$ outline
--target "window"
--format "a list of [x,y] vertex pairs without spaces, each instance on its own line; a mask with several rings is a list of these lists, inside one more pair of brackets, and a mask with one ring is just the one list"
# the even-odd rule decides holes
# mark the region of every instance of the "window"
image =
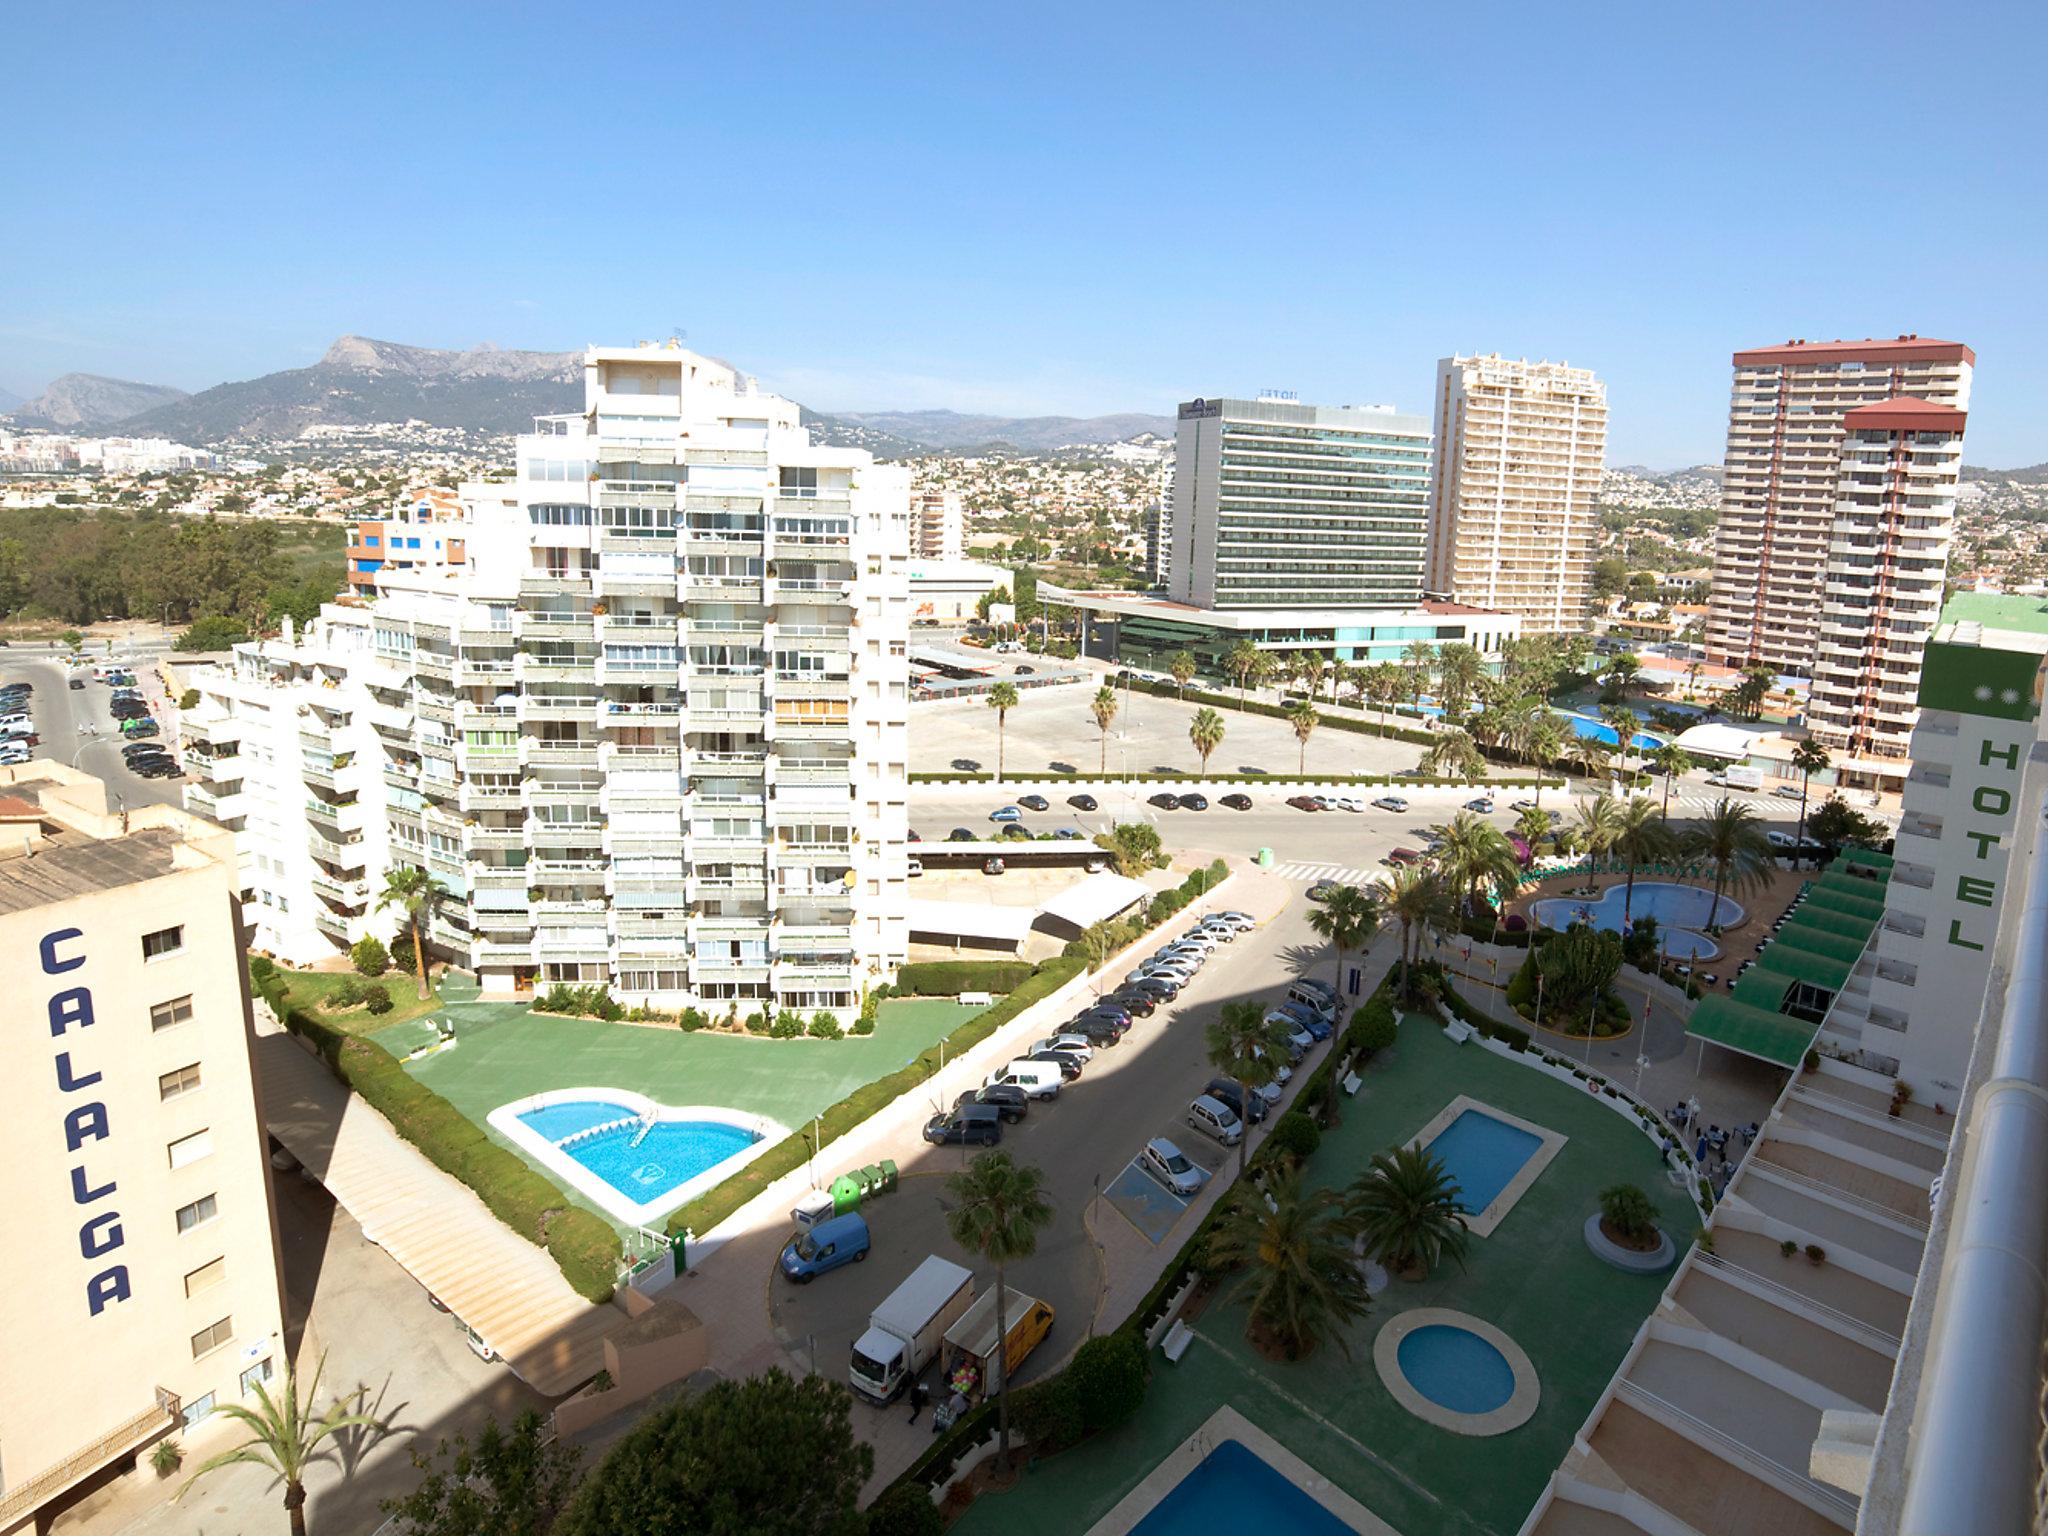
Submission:
[[217,1258],[186,1275],[184,1281],[185,1293],[189,1299],[224,1282],[225,1278],[225,1259]]
[[146,962],[182,950],[182,925],[144,934],[142,941],[143,956]]
[[196,1359],[229,1342],[232,1336],[232,1317],[225,1317],[191,1336],[192,1355]]
[[217,1195],[210,1194],[178,1209],[176,1213],[177,1229],[181,1234],[213,1220],[218,1214]]
[[197,1090],[201,1083],[201,1071],[199,1063],[192,1063],[159,1076],[160,1101],[167,1101],[186,1093]]
[[192,998],[189,994],[154,1005],[151,1010],[151,1025],[154,1032],[190,1022],[193,1016]]
[[215,1406],[215,1394],[210,1393],[185,1405],[182,1410],[181,1419],[185,1428],[189,1429],[210,1416]]
[[169,1166],[174,1170],[188,1166],[210,1155],[211,1151],[210,1129],[203,1129],[168,1144]]
[[245,1396],[258,1384],[267,1384],[272,1378],[273,1372],[271,1358],[267,1357],[243,1371],[239,1379],[240,1393]]

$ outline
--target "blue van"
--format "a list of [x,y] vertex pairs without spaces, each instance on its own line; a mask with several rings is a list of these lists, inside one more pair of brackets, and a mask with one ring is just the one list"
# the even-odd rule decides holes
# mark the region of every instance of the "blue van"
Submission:
[[780,1267],[783,1274],[795,1283],[806,1284],[817,1276],[850,1262],[860,1262],[866,1258],[872,1244],[869,1229],[863,1217],[857,1213],[849,1213],[831,1218],[795,1235],[785,1247],[780,1257]]

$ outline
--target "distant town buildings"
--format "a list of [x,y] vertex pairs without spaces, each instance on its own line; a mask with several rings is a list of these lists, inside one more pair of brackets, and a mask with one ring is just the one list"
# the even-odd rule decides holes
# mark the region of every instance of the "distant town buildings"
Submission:
[[13,432],[0,430],[0,474],[61,474],[72,470],[122,475],[212,468],[218,463],[215,453],[166,440],[119,437],[86,437],[40,432]]
[[210,1455],[208,1417],[226,1405],[253,1406],[257,1384],[280,1385],[286,1356],[264,1125],[258,1112],[233,837],[210,823],[168,806],[115,811],[100,780],[56,762],[0,769],[0,948],[16,999],[0,1051],[9,1096],[0,1136],[8,1189],[8,1234],[0,1265],[6,1344],[0,1351],[0,1529],[28,1529],[41,1509],[95,1475],[177,1435],[190,1455]]
[[1494,355],[1445,358],[1438,366],[1435,399],[1435,439],[1430,508],[1428,590],[1456,601],[1519,614],[1529,632],[1578,633],[1584,630],[1592,597],[1592,572],[1599,540],[1598,504],[1604,467],[1607,414],[1605,387],[1590,371],[1561,364],[1507,359]]
[[1316,406],[1268,396],[1257,400],[1199,399],[1179,405],[1172,502],[1169,594],[1176,602],[1209,609],[1355,607],[1398,607],[1415,603],[1423,591],[1430,434],[1425,420],[1378,407]]
[[467,510],[457,491],[437,486],[419,489],[385,518],[357,520],[346,556],[348,590],[357,596],[373,595],[379,576],[404,571],[425,571],[461,567],[465,562]]

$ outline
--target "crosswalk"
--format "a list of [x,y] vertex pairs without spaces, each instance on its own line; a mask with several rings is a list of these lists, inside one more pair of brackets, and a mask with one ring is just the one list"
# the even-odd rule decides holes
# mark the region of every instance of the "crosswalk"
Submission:
[[1300,861],[1289,861],[1275,864],[1270,872],[1285,879],[1310,883],[1323,880],[1329,880],[1348,885],[1362,885],[1384,878],[1384,870]]

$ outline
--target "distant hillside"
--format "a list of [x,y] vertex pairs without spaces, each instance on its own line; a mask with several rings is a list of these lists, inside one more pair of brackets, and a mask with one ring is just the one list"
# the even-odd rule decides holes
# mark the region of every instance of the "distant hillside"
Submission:
[[22,403],[23,397],[0,385],[0,414],[7,414]]
[[815,430],[826,439],[897,457],[910,452],[957,451],[1005,447],[1027,452],[1045,452],[1073,446],[1098,446],[1130,440],[1146,433],[1172,438],[1176,425],[1171,417],[1138,413],[1122,413],[1086,418],[1051,416],[1017,418],[939,410],[836,412],[816,415]]
[[2048,483],[2048,462],[2031,466],[2002,470],[1964,464],[1960,472],[1960,480],[2020,485]]
[[195,444],[296,436],[306,425],[420,421],[435,426],[508,434],[530,430],[533,415],[577,411],[582,405],[582,354],[501,350],[488,344],[462,351],[421,348],[345,335],[313,366],[220,385],[119,422],[123,432],[166,436]]
[[53,381],[35,398],[14,404],[11,413],[19,424],[68,431],[103,429],[141,413],[187,399],[186,392],[174,388],[72,372]]

